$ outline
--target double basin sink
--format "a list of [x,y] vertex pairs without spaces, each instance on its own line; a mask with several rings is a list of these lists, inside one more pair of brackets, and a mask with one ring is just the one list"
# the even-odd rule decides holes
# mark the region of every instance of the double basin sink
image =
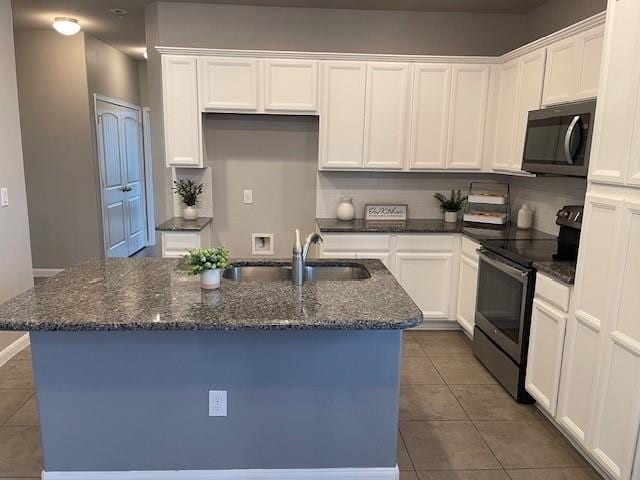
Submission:
[[[251,282],[267,282],[292,281],[292,268],[290,264],[274,265],[233,265],[223,272],[223,278],[242,283]],[[304,268],[304,283],[313,283],[325,281],[354,281],[367,279],[371,277],[370,273],[364,266],[358,265],[306,265]]]

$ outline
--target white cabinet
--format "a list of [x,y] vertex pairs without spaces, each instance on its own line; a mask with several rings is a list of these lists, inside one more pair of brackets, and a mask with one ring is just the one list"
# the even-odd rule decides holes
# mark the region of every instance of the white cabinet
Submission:
[[479,170],[482,168],[483,150],[490,67],[485,65],[464,64],[466,65],[454,65],[452,69],[452,90],[449,117],[447,151],[447,169],[475,169]]
[[264,64],[264,111],[269,112],[281,112],[285,113],[294,112],[304,112],[313,113],[317,111],[317,96],[318,62],[313,60],[271,59],[265,59]]
[[[569,304],[570,288],[538,273],[537,276],[535,297],[533,302],[526,377],[525,388],[533,397],[541,408],[551,415],[555,417],[559,390],[565,334]],[[545,295],[545,287],[549,290],[550,295]]]
[[177,55],[163,55],[162,61],[163,113],[166,163],[168,167],[202,167],[201,131],[202,127],[201,116],[198,106],[198,88],[197,61],[196,57]]
[[259,111],[259,60],[248,58],[218,57],[200,57],[199,62],[199,85],[200,105],[201,111],[220,111],[224,112],[245,111]]
[[163,258],[181,258],[188,253],[189,250],[199,248],[209,248],[211,245],[211,226],[209,225],[200,231],[161,231],[162,255]]
[[476,250],[481,246],[473,241],[463,237],[462,242],[458,282],[456,317],[459,324],[469,336],[473,336],[474,331],[477,295],[478,271],[478,254]]
[[446,165],[446,152],[451,91],[451,66],[446,64],[415,64],[413,70],[413,95],[411,105],[411,118],[408,151],[407,152],[409,163],[408,168],[412,170],[427,169],[444,169]]
[[364,167],[376,169],[402,169],[403,165],[407,118],[409,70],[409,65],[404,63],[377,63],[367,63],[364,150]]
[[363,159],[366,80],[366,64],[361,62],[322,62],[321,66],[322,74],[322,100],[320,116],[319,149],[320,169],[361,168]]
[[597,95],[601,61],[604,30],[603,26],[596,28],[575,36],[560,41],[547,48],[547,60],[542,103],[546,106],[590,98],[595,98]]

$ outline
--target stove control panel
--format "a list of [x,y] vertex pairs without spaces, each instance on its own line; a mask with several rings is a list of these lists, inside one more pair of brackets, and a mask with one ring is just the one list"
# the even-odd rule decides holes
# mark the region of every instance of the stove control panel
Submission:
[[557,212],[556,219],[556,224],[568,227],[579,230],[581,229],[584,207],[581,205],[569,205],[563,207]]

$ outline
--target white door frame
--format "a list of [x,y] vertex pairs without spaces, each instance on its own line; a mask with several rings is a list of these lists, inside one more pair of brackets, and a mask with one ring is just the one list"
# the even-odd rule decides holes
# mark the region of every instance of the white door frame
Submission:
[[156,244],[154,199],[153,178],[153,161],[151,137],[150,112],[150,107],[142,107],[143,140],[144,162],[145,187],[147,222],[147,246],[152,246]]
[[[97,106],[99,101],[130,109],[137,111],[140,115],[141,123],[145,117],[140,106],[124,101],[116,99],[100,94],[93,93],[93,100],[94,122],[95,131],[96,153],[98,157],[98,164],[100,189],[100,203],[101,221],[103,241],[103,250],[105,258],[107,257],[108,249],[107,229],[105,224],[106,220],[104,213],[104,205],[105,201],[103,193],[103,188],[105,181],[102,164],[99,157],[100,153],[99,136],[99,124]],[[143,132],[143,169],[145,192],[145,196],[147,195],[146,190],[147,179],[146,172],[146,157],[144,145],[144,129]],[[149,229],[148,207],[145,212],[147,228],[146,231],[146,244],[149,245],[148,227]],[[149,199],[146,197],[147,203]]]

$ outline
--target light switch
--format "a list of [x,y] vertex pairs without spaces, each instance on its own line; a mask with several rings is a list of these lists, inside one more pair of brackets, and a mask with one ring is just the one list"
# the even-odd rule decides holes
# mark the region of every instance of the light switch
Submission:
[[8,188],[0,188],[0,207],[6,207],[9,205]]
[[243,193],[244,203],[245,204],[253,204],[253,191],[249,189],[245,189]]

